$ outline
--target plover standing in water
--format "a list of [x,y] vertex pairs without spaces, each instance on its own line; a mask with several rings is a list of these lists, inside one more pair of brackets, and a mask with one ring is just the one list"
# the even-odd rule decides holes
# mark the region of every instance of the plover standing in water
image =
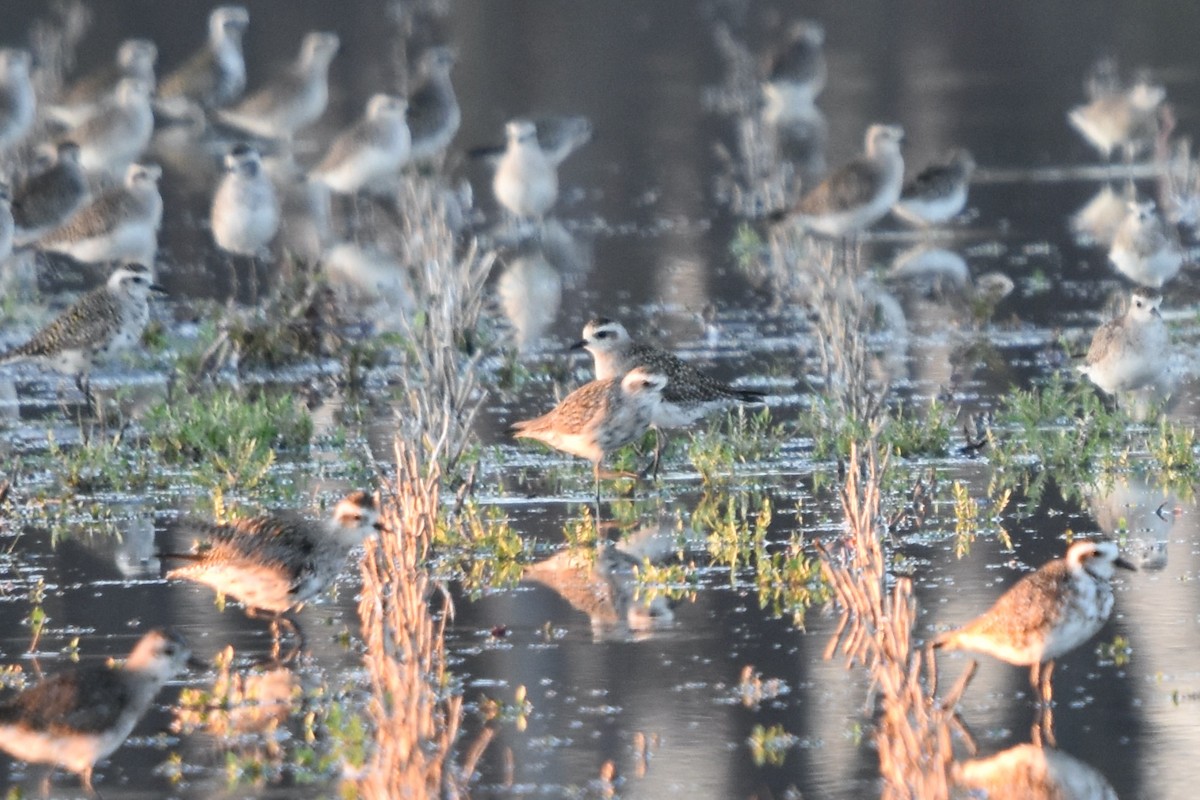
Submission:
[[1157,382],[1163,374],[1168,357],[1169,338],[1167,329],[1159,311],[1162,298],[1156,291],[1140,287],[1131,292],[1129,305],[1123,316],[1105,323],[1094,333],[1084,365],[1079,370],[1108,395],[1139,389]]
[[572,392],[548,413],[536,418],[515,423],[510,428],[514,438],[533,438],[563,452],[591,460],[596,483],[596,503],[598,509],[600,501],[599,481],[602,476],[601,463],[607,455],[636,440],[648,430],[667,383],[667,377],[639,366],[620,377],[592,381]]
[[823,26],[812,20],[798,20],[789,25],[786,41],[766,59],[762,89],[766,104],[764,116],[769,122],[783,122],[801,115],[807,115],[826,82],[827,68],[823,50],[825,35]]
[[449,146],[461,125],[461,110],[450,77],[450,71],[455,61],[454,53],[449,47],[434,47],[424,53],[419,63],[419,71],[422,79],[420,85],[409,93],[408,123],[411,134],[411,161],[418,163],[430,162],[440,158]]
[[225,123],[264,139],[289,141],[296,132],[314,122],[324,113],[328,100],[328,72],[330,64],[339,47],[339,39],[336,34],[327,32],[309,32],[303,39],[300,52],[295,62],[273,81],[241,101],[237,106],[219,111],[219,117]]
[[31,58],[29,51],[0,47],[0,154],[22,141],[34,123],[37,101],[30,74]]
[[1153,288],[1160,288],[1178,274],[1184,259],[1184,254],[1180,243],[1156,209],[1153,201],[1129,203],[1125,216],[1117,228],[1109,253],[1109,259],[1118,270],[1136,283]]
[[591,129],[585,118],[576,117],[570,119],[545,146],[539,139],[539,127],[530,121],[521,119],[509,121],[506,126],[507,145],[497,163],[493,183],[493,190],[498,202],[514,216],[521,219],[540,219],[555,203],[558,193],[557,168],[571,152],[590,138]]
[[28,360],[40,361],[61,373],[73,375],[77,386],[87,399],[89,406],[94,406],[88,378],[91,367],[96,360],[128,348],[139,342],[149,319],[149,292],[165,292],[162,288],[154,283],[149,269],[139,264],[131,264],[116,269],[104,285],[89,292],[24,343],[0,354],[0,365]]
[[791,219],[807,229],[831,237],[842,237],[854,234],[872,225],[883,217],[899,199],[903,182],[904,164],[900,148],[904,131],[898,126],[876,124],[869,127],[865,139],[865,153],[836,170],[803,197],[791,210],[773,215],[773,219]]
[[932,644],[936,648],[984,653],[1014,665],[1031,667],[1031,682],[1043,701],[1048,703],[1052,697],[1051,678],[1055,660],[1088,640],[1101,629],[1111,614],[1114,598],[1110,581],[1116,567],[1134,570],[1133,565],[1122,559],[1115,542],[1078,540],[1069,545],[1065,558],[1053,560],[1014,584],[985,612],[958,629],[941,634]]
[[109,190],[78,211],[63,224],[39,239],[37,246],[42,250],[64,253],[81,262],[90,263],[127,260],[145,264],[153,264],[157,249],[157,233],[162,217],[162,199],[158,187],[162,169],[155,165],[132,164],[127,170],[123,186]]
[[93,114],[114,95],[122,78],[137,78],[153,88],[156,84],[155,65],[157,58],[157,47],[148,39],[126,39],[117,50],[115,62],[99,69],[75,82],[62,96],[59,102],[48,107],[46,111],[48,116],[68,126],[77,126]]
[[947,163],[931,164],[903,185],[899,199],[892,211],[911,224],[922,227],[944,223],[961,213],[966,205],[969,183],[976,165],[970,153],[965,150],[958,150],[953,153]]
[[0,705],[0,749],[23,761],[54,765],[77,774],[85,790],[93,795],[92,774],[96,763],[112,754],[129,736],[165,684],[187,667],[191,659],[191,649],[177,632],[154,629],[142,636],[122,665],[77,666],[55,674],[20,692]]
[[211,210],[211,222],[214,239],[223,250],[240,255],[257,256],[263,253],[277,232],[280,220],[280,209],[274,186],[265,171],[258,153],[252,146],[238,143],[225,158],[226,171],[214,195]]
[[312,171],[312,176],[339,194],[354,194],[371,182],[396,175],[408,161],[412,144],[410,132],[405,117],[408,105],[406,99],[377,93],[368,101],[365,116],[335,139],[324,158]]
[[121,176],[130,164],[138,159],[149,144],[153,131],[154,122],[150,99],[152,86],[141,78],[128,77],[121,79],[114,95],[100,106],[95,113],[69,132],[65,139],[78,143],[80,150],[80,163],[90,175]]
[[1107,160],[1116,148],[1124,149],[1126,160],[1131,161],[1139,152],[1153,142],[1158,133],[1158,120],[1159,108],[1165,99],[1165,89],[1142,78],[1129,88],[1122,86],[1116,74],[1116,67],[1109,59],[1098,64],[1089,75],[1087,86],[1090,102],[1072,109],[1068,114],[1069,123]]
[[242,6],[228,5],[215,8],[208,17],[208,42],[182,65],[164,78],[158,86],[157,108],[169,117],[184,117],[195,107],[205,110],[222,108],[236,101],[244,92],[246,81],[246,72],[242,46],[242,37],[249,23],[248,11]]
[[[585,349],[593,356],[597,380],[617,378],[638,367],[665,376],[668,382],[662,393],[662,402],[653,406],[652,423],[658,431],[688,426],[714,411],[727,408],[737,403],[761,404],[766,397],[760,392],[738,389],[711,377],[666,350],[633,340],[620,322],[598,317],[588,322],[583,329],[583,338],[572,345],[572,349]],[[653,464],[656,471],[661,453],[661,433]]]
[[[336,504],[330,521],[318,522],[294,513],[282,513],[242,519],[224,525],[184,520],[179,528],[199,539],[201,547],[196,553],[163,554],[163,558],[180,559],[189,562],[166,573],[168,579],[182,579],[206,585],[221,594],[232,596],[244,605],[251,616],[262,613],[280,621],[285,613],[297,609],[323,592],[340,574],[350,551],[383,528],[374,499],[369,493],[358,490]],[[286,620],[298,632],[294,620]]]
[[57,145],[55,162],[41,172],[33,175],[17,186],[13,199],[13,214],[17,229],[17,245],[28,244],[63,223],[83,206],[88,196],[87,178],[80,163],[80,147],[72,141],[62,141]]

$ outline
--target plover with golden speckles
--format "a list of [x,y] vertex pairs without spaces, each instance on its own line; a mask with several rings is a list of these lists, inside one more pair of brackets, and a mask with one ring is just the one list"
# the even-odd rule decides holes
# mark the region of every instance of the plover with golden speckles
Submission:
[[134,38],[125,40],[117,50],[115,61],[81,78],[65,91],[59,101],[46,109],[47,115],[65,125],[73,127],[82,123],[114,95],[122,78],[137,78],[153,88],[156,84],[155,65],[157,58],[157,48],[151,40]]
[[242,45],[243,35],[249,23],[248,11],[242,6],[228,5],[215,8],[208,17],[208,42],[183,64],[164,78],[158,86],[157,108],[169,117],[185,117],[194,106],[206,110],[222,108],[238,100],[245,89],[246,71]]
[[434,47],[423,54],[418,65],[421,83],[409,93],[408,123],[411,134],[411,160],[416,163],[425,163],[439,159],[449,146],[461,125],[461,110],[450,77],[450,71],[455,61],[454,53],[449,47]]
[[106,192],[81,209],[60,226],[39,239],[37,246],[42,250],[64,253],[81,262],[90,263],[127,260],[145,264],[153,264],[157,249],[157,232],[161,222],[163,205],[158,185],[162,169],[155,165],[133,164],[127,169],[124,184]]
[[969,184],[976,165],[970,153],[961,149],[952,153],[948,161],[930,165],[904,184],[899,200],[892,209],[895,214],[911,224],[922,227],[944,223],[961,213],[966,204]]
[[55,161],[44,170],[29,177],[16,187],[13,198],[13,215],[17,227],[16,244],[21,245],[30,243],[63,223],[84,205],[88,197],[88,184],[86,175],[80,163],[80,147],[72,141],[62,141],[56,146]]
[[1071,543],[1064,558],[1053,560],[1014,584],[985,612],[962,627],[942,634],[932,643],[935,648],[985,653],[1014,665],[1031,667],[1031,682],[1045,703],[1051,699],[1051,677],[1055,660],[1087,641],[1101,629],[1111,614],[1114,598],[1110,581],[1116,567],[1134,570],[1133,565],[1121,558],[1116,542],[1078,540]]
[[[617,378],[638,367],[665,376],[668,382],[662,393],[662,402],[653,407],[652,424],[659,430],[682,427],[692,424],[712,412],[739,403],[762,404],[766,396],[759,392],[735,388],[704,373],[666,350],[633,340],[621,322],[599,317],[588,322],[583,329],[583,338],[572,345],[572,349],[585,349],[593,356],[597,380]],[[655,468],[661,452],[661,440],[656,452]]]
[[826,83],[827,69],[823,48],[825,34],[823,26],[813,20],[797,20],[789,26],[786,40],[768,56],[765,62],[765,77],[762,88],[766,104],[764,115],[770,121],[785,121],[809,110]]
[[100,105],[96,112],[66,135],[64,139],[78,143],[80,150],[80,163],[90,175],[121,176],[129,165],[138,159],[148,146],[153,132],[154,122],[150,99],[153,87],[143,79],[128,77],[121,80],[113,96]]
[[166,578],[190,581],[208,586],[220,594],[232,596],[245,606],[248,614],[264,613],[277,619],[320,595],[339,575],[351,550],[384,528],[372,494],[360,490],[345,497],[335,506],[331,519],[321,523],[294,513],[285,512],[238,520],[225,525],[183,520],[180,530],[197,538],[200,548],[195,553],[163,554],[163,558],[183,560],[187,563],[168,572]]
[[28,51],[11,48],[0,48],[0,154],[22,141],[33,125],[37,104],[37,100],[30,73],[31,57]]
[[164,292],[162,288],[154,283],[149,269],[139,264],[129,264],[115,270],[105,284],[87,293],[23,344],[0,354],[0,364],[31,360],[42,362],[61,373],[73,375],[77,386],[92,406],[93,402],[87,377],[94,362],[138,343],[149,320],[149,292]]
[[879,221],[899,200],[903,181],[904,163],[900,148],[904,131],[898,126],[876,124],[869,127],[865,139],[865,153],[836,170],[800,199],[792,209],[771,216],[773,220],[792,220],[807,229],[831,237],[843,237],[855,234]]
[[599,507],[599,482],[602,475],[601,464],[605,457],[619,448],[636,440],[648,430],[667,383],[667,377],[639,366],[620,377],[592,381],[572,392],[548,413],[536,418],[515,423],[510,428],[514,438],[534,438],[558,450],[592,461],[596,483],[596,502]]
[[214,239],[221,249],[238,255],[257,256],[263,252],[277,233],[280,221],[280,208],[274,185],[264,169],[258,152],[248,144],[237,144],[225,158],[226,171],[214,195],[211,210],[211,222]]
[[1184,253],[1177,238],[1157,210],[1153,201],[1129,203],[1125,216],[1117,228],[1108,254],[1109,259],[1120,272],[1135,282],[1153,288],[1160,288],[1178,274],[1184,259]]
[[1123,86],[1117,76],[1115,63],[1107,59],[1098,63],[1089,74],[1086,85],[1090,102],[1072,109],[1068,114],[1069,123],[1107,160],[1117,148],[1124,150],[1126,160],[1131,160],[1142,150],[1153,143],[1159,129],[1159,109],[1165,99],[1165,89],[1141,77],[1130,87]]
[[112,754],[124,743],[166,683],[184,670],[191,663],[191,649],[177,632],[154,629],[142,636],[122,665],[76,666],[55,674],[21,691],[0,705],[0,749],[23,761],[54,765],[77,774],[85,790],[94,795],[92,775],[96,763]]
[[336,34],[327,32],[309,32],[303,39],[300,52],[295,62],[274,80],[247,97],[235,106],[220,111],[218,116],[226,124],[264,139],[289,141],[296,132],[314,122],[324,113],[328,100],[328,72],[330,64],[339,49],[339,39]]
[[1085,363],[1079,370],[1107,394],[1115,394],[1139,389],[1157,382],[1162,375],[1168,358],[1169,338],[1167,328],[1158,309],[1163,297],[1154,291],[1140,286],[1132,292],[1127,310],[1121,317],[1105,323],[1094,333]]
[[396,175],[409,159],[412,144],[410,132],[405,118],[408,104],[404,98],[383,94],[376,94],[369,99],[364,117],[336,138],[325,156],[312,171],[311,175],[334,191],[343,194],[353,194],[372,182]]

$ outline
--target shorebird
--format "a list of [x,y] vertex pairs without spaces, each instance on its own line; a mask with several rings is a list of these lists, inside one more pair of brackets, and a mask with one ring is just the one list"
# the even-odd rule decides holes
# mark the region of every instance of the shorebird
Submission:
[[70,131],[63,139],[77,143],[80,149],[80,163],[86,172],[93,175],[116,176],[123,174],[130,164],[137,160],[148,146],[153,132],[154,122],[150,99],[153,86],[141,78],[127,77],[121,79],[113,96],[101,104],[96,112]]
[[976,758],[954,763],[950,771],[956,788],[967,791],[967,797],[985,797],[991,800],[1118,800],[1118,795],[1102,774],[1091,766],[1064,752],[1037,744],[1018,744],[986,758]]
[[182,522],[180,528],[200,541],[200,549],[192,553],[162,554],[163,558],[182,560],[187,563],[168,572],[166,578],[186,580],[208,586],[221,595],[229,595],[241,602],[250,616],[267,615],[276,624],[284,620],[299,633],[295,621],[284,616],[321,594],[341,572],[351,549],[383,529],[374,499],[368,492],[357,491],[342,499],[335,507],[330,521],[317,522],[295,513],[285,512],[238,520],[223,525],[191,520]]
[[78,211],[63,224],[38,240],[37,245],[41,250],[64,253],[81,262],[90,263],[127,260],[152,265],[157,249],[157,233],[162,217],[162,199],[158,187],[162,169],[154,165],[133,164],[127,170],[123,186],[109,190]]
[[1115,63],[1107,59],[1097,64],[1089,74],[1086,85],[1090,103],[1072,109],[1068,114],[1069,123],[1107,160],[1116,148],[1123,148],[1126,160],[1130,161],[1143,149],[1152,143],[1157,135],[1159,109],[1165,99],[1165,89],[1141,77],[1129,88],[1124,87],[1117,76]]
[[122,78],[137,78],[153,88],[156,84],[155,65],[158,53],[154,43],[146,39],[126,39],[117,50],[115,61],[76,81],[62,96],[58,102],[47,107],[46,112],[48,116],[70,127],[80,125],[114,95]]
[[1084,643],[1101,629],[1111,614],[1114,598],[1110,581],[1116,567],[1133,570],[1134,566],[1120,557],[1116,542],[1077,540],[1069,546],[1065,558],[1052,560],[1013,585],[985,612],[962,627],[942,634],[932,643],[935,648],[985,653],[1014,665],[1031,667],[1031,683],[1047,705],[1052,697],[1051,677],[1056,659]]
[[[636,440],[648,430],[656,407],[661,403],[668,377],[639,366],[620,377],[592,381],[572,392],[547,414],[513,424],[510,429],[515,438],[534,438],[558,450],[592,461],[596,484],[596,506],[600,504],[601,463],[607,455]],[[629,477],[625,473],[605,473],[603,477]]]
[[225,251],[239,255],[256,256],[264,251],[278,231],[280,220],[280,209],[274,186],[264,169],[258,152],[247,144],[237,144],[225,158],[225,173],[214,195],[211,210],[211,224],[214,240]]
[[557,168],[568,155],[591,138],[591,125],[584,117],[571,117],[548,122],[545,134],[531,121],[520,119],[510,121],[506,126],[507,146],[497,162],[493,183],[493,191],[499,203],[516,217],[540,219],[553,205],[557,198],[558,190]]
[[16,240],[17,245],[29,244],[63,223],[84,205],[88,196],[87,178],[80,163],[80,147],[72,141],[63,141],[57,144],[55,162],[44,170],[29,177],[16,188],[12,201],[14,219],[17,227]]
[[891,210],[910,224],[921,227],[944,223],[961,213],[966,204],[969,183],[976,164],[970,153],[965,150],[956,150],[947,162],[930,165],[904,184],[899,200]]
[[376,94],[368,101],[365,116],[335,139],[324,158],[313,170],[311,175],[334,191],[343,194],[353,194],[374,181],[394,176],[408,162],[412,143],[410,132],[405,118],[408,104],[404,98],[383,94]]
[[16,758],[27,762],[51,764],[76,773],[86,791],[93,796],[92,775],[96,763],[112,754],[129,736],[165,684],[191,664],[191,649],[177,632],[153,629],[140,639],[122,665],[76,666],[53,675],[23,690],[0,705],[0,748]]
[[711,413],[738,403],[762,404],[766,396],[757,391],[738,389],[707,375],[668,351],[648,344],[634,341],[621,323],[605,318],[595,318],[585,325],[582,339],[571,346],[573,350],[585,349],[593,356],[596,379],[601,380],[619,377],[638,367],[666,377],[667,382],[662,394],[662,401],[654,406],[651,421],[659,435],[653,467],[656,473],[663,446],[661,430],[688,426]]
[[450,77],[450,71],[456,61],[453,51],[447,47],[434,47],[424,53],[419,61],[420,85],[409,93],[408,124],[411,134],[411,146],[410,161],[417,163],[426,163],[439,159],[449,146],[461,125],[461,110]]
[[1139,389],[1156,382],[1162,374],[1167,361],[1169,342],[1168,331],[1159,311],[1162,298],[1156,291],[1140,287],[1131,292],[1129,305],[1123,316],[1105,323],[1094,333],[1084,364],[1079,370],[1108,395]]
[[22,141],[34,123],[37,101],[30,73],[31,57],[28,51],[11,48],[0,48],[0,154]]
[[340,47],[337,34],[325,32],[309,32],[303,39],[299,55],[294,63],[274,80],[247,97],[234,107],[221,110],[217,115],[226,124],[264,139],[290,141],[295,133],[318,119],[325,110],[328,99],[328,72],[330,63]]
[[1109,259],[1120,272],[1135,282],[1147,287],[1160,288],[1178,274],[1184,259],[1184,253],[1178,240],[1157,211],[1153,201],[1129,203],[1124,217],[1117,228],[1108,254]]
[[865,154],[840,167],[809,192],[790,210],[772,215],[773,220],[793,220],[806,229],[831,237],[850,236],[872,225],[884,216],[900,197],[904,168],[900,147],[904,131],[898,126],[877,124],[869,127],[865,139]]
[[236,101],[245,90],[246,72],[242,46],[242,37],[249,23],[248,11],[242,6],[228,5],[215,8],[208,18],[208,41],[183,64],[164,78],[158,86],[157,108],[169,117],[186,117],[195,106],[205,110],[222,108]]
[[139,342],[149,318],[149,292],[166,292],[154,282],[149,269],[139,264],[129,264],[115,270],[105,284],[85,294],[74,304],[31,337],[27,342],[0,354],[0,365],[29,360],[42,362],[58,372],[73,375],[90,408],[94,406],[94,399],[90,390],[89,373],[95,361],[130,347]]
[[778,122],[807,115],[826,82],[827,68],[823,50],[825,35],[823,26],[812,20],[798,20],[789,25],[786,41],[766,58],[762,88],[766,104],[764,115],[769,121]]

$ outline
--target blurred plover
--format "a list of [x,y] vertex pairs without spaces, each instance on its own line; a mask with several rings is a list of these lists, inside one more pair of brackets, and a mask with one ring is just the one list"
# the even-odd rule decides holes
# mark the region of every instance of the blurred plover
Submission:
[[876,124],[868,128],[865,139],[865,154],[840,167],[804,196],[790,211],[774,215],[776,219],[785,218],[795,221],[805,228],[830,237],[841,237],[857,233],[881,219],[900,197],[904,168],[900,147],[904,131],[898,126]]
[[1120,318],[1108,321],[1095,331],[1081,372],[1106,393],[1113,394],[1136,390],[1156,382],[1163,373],[1168,357],[1169,338],[1167,329],[1159,311],[1162,298],[1156,291],[1140,287],[1132,291],[1128,308]]
[[0,48],[0,154],[9,149],[23,139],[33,125],[37,102],[34,87],[30,75],[31,57],[28,51],[9,48]]
[[[688,426],[715,410],[727,408],[736,403],[761,404],[766,397],[760,392],[738,389],[707,375],[666,350],[633,340],[620,322],[598,317],[588,322],[583,329],[583,338],[572,345],[572,349],[585,349],[593,355],[597,380],[616,378],[637,367],[665,376],[668,381],[662,393],[662,401],[653,407],[652,424],[659,430]],[[661,454],[656,452],[655,467]]]
[[1117,228],[1109,253],[1109,259],[1120,272],[1135,282],[1145,286],[1160,288],[1178,274],[1184,259],[1182,247],[1157,210],[1153,201],[1128,203],[1125,216]]
[[10,192],[7,185],[0,183],[0,263],[4,262],[12,253],[15,239],[15,225],[11,201]]
[[59,102],[48,107],[47,115],[68,126],[77,126],[97,111],[101,105],[111,98],[123,78],[135,78],[143,81],[152,88],[156,84],[155,65],[157,58],[157,47],[149,39],[126,39],[117,50],[115,61],[76,81],[63,95]]
[[395,175],[407,163],[411,149],[411,135],[406,121],[407,101],[403,98],[377,93],[368,101],[365,116],[337,137],[320,163],[314,168],[312,175],[334,191],[343,194],[353,194],[373,181]]
[[1096,634],[1110,617],[1114,601],[1110,580],[1116,567],[1134,570],[1133,565],[1122,559],[1115,542],[1078,540],[1069,545],[1065,558],[1052,560],[1008,589],[990,609],[958,629],[941,634],[932,645],[937,648],[985,653],[1014,665],[1031,667],[1031,682],[1045,703],[1051,699],[1051,676],[1055,659],[1079,646]]
[[186,116],[194,105],[205,110],[221,108],[234,102],[243,94],[246,82],[246,72],[242,46],[242,37],[249,23],[248,11],[242,6],[228,5],[215,8],[208,18],[208,42],[182,65],[163,79],[159,85],[157,107],[169,116],[178,117]]
[[101,104],[95,113],[69,132],[65,138],[78,144],[80,149],[80,163],[90,175],[121,176],[129,165],[138,159],[146,149],[153,133],[154,120],[150,100],[152,86],[141,78],[127,77],[121,79],[113,96]]
[[765,78],[762,87],[767,106],[765,115],[768,120],[779,121],[788,119],[809,110],[826,83],[827,69],[823,51],[825,32],[819,23],[809,20],[797,20],[788,27],[786,42],[768,56],[765,65]]
[[214,195],[211,210],[211,222],[214,239],[222,249],[238,255],[255,256],[261,254],[277,233],[280,221],[280,209],[274,185],[264,170],[258,152],[248,144],[237,144],[225,158],[226,171]]
[[970,153],[965,150],[956,150],[947,162],[930,165],[904,184],[899,200],[893,208],[893,212],[911,224],[922,227],[944,223],[961,213],[966,204],[969,183],[976,165]]
[[209,586],[220,594],[232,596],[244,605],[251,616],[262,613],[278,619],[321,594],[341,572],[350,551],[383,528],[374,499],[368,492],[358,491],[347,496],[335,506],[331,520],[319,522],[288,512],[242,519],[226,524],[184,521],[180,528],[199,540],[200,549],[194,553],[162,555],[189,563],[167,572],[167,578],[187,580]]
[[264,139],[290,140],[294,133],[318,119],[325,110],[328,99],[328,68],[339,47],[337,34],[325,32],[310,32],[304,37],[297,60],[273,81],[244,99],[234,107],[222,110],[218,115],[225,123]]
[[661,404],[668,377],[639,366],[620,377],[591,381],[568,395],[550,412],[534,419],[517,422],[510,427],[514,438],[534,438],[558,450],[592,461],[596,483],[596,504],[600,503],[599,482],[602,475],[600,464],[607,455],[641,437],[649,428],[657,405]]
[[1097,66],[1089,76],[1088,87],[1090,103],[1072,109],[1068,114],[1069,123],[1107,160],[1117,148],[1123,149],[1127,160],[1131,160],[1143,149],[1152,143],[1158,133],[1159,109],[1165,99],[1165,89],[1142,78],[1128,88],[1123,87],[1115,75],[1115,65],[1107,61]]
[[158,187],[162,169],[155,165],[132,164],[127,170],[123,186],[109,190],[78,211],[63,224],[40,239],[37,244],[40,249],[67,254],[79,261],[87,263],[128,260],[152,265],[157,249],[157,233],[162,217],[162,199]]
[[93,402],[88,379],[90,369],[96,360],[128,348],[139,342],[149,319],[148,293],[165,291],[154,283],[149,269],[139,264],[129,264],[115,270],[105,284],[87,293],[23,344],[0,354],[0,365],[28,360],[40,361],[61,373],[73,375],[77,386],[92,406]]
[[424,53],[418,65],[422,81],[409,95],[408,123],[411,134],[411,161],[419,163],[433,161],[441,156],[449,146],[461,123],[461,110],[450,77],[450,71],[455,61],[454,53],[449,47],[434,47]]
[[0,705],[0,749],[21,760],[58,766],[77,774],[85,790],[94,795],[92,775],[95,764],[113,753],[128,737],[165,684],[188,666],[191,655],[189,647],[177,632],[154,629],[142,636],[122,665],[76,666],[53,675],[20,692]]
[[13,199],[13,214],[17,229],[17,244],[21,245],[29,243],[61,224],[82,207],[88,196],[87,178],[80,163],[80,147],[72,141],[63,141],[57,144],[55,162],[41,172],[33,175],[17,186]]
[[563,160],[591,135],[590,125],[582,116],[568,119],[569,124],[557,126],[545,145],[539,140],[539,127],[530,121],[521,119],[509,121],[506,126],[507,145],[497,163],[493,183],[493,191],[500,204],[517,218],[540,219],[557,200],[558,188],[557,168]]

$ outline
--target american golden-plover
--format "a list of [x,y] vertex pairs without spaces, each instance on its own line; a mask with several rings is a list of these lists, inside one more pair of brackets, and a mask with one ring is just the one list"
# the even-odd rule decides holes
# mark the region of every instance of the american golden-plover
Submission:
[[1164,88],[1140,77],[1132,86],[1125,86],[1118,76],[1115,62],[1106,58],[1093,67],[1085,84],[1089,100],[1087,104],[1073,108],[1068,114],[1069,123],[1107,160],[1115,149],[1122,149],[1126,159],[1131,160],[1143,149],[1154,142],[1159,130],[1159,110],[1166,97]]
[[1104,323],[1094,334],[1084,364],[1079,370],[1107,394],[1133,391],[1155,383],[1164,371],[1168,357],[1169,339],[1167,328],[1158,309],[1163,298],[1155,291],[1140,287],[1131,292],[1129,304],[1123,316]]
[[81,262],[94,263],[126,260],[146,264],[153,264],[157,250],[157,234],[162,218],[162,198],[158,188],[162,169],[156,165],[131,164],[126,171],[124,184],[100,195],[71,216],[62,224],[39,239],[37,245],[41,250],[64,253]]
[[1184,253],[1179,241],[1157,210],[1153,201],[1129,203],[1124,217],[1116,230],[1108,255],[1109,259],[1120,272],[1138,284],[1159,289],[1178,274],[1184,260]]
[[377,94],[369,99],[364,117],[334,139],[326,155],[310,173],[314,177],[339,194],[353,194],[372,182],[396,175],[409,159],[412,142],[406,118],[408,104],[404,98],[383,94]]
[[64,138],[80,146],[80,163],[88,174],[109,177],[123,175],[128,166],[139,158],[147,148],[153,133],[154,121],[150,99],[153,86],[141,78],[127,77],[121,79],[114,94],[97,108],[96,112],[70,131]]
[[242,43],[243,35],[249,23],[249,14],[243,6],[227,5],[212,10],[208,20],[208,37],[206,43],[186,61],[162,80],[158,87],[157,106],[165,115],[173,117],[186,117],[195,107],[203,110],[218,109],[237,101],[245,90],[246,72]]
[[961,149],[954,152],[946,162],[931,164],[905,183],[901,191],[900,199],[892,209],[895,214],[911,224],[922,227],[944,223],[961,213],[966,205],[969,184],[976,165],[971,153]]
[[17,227],[16,242],[20,246],[30,243],[62,224],[83,206],[89,195],[87,178],[80,163],[80,147],[72,141],[62,141],[57,144],[54,162],[42,171],[31,176],[18,185],[13,195],[13,215]]
[[156,44],[146,39],[126,39],[118,48],[114,62],[97,69],[74,82],[62,95],[58,102],[47,108],[47,115],[67,126],[75,127],[91,116],[114,95],[122,78],[137,78],[153,88],[156,84],[155,64],[158,56]]
[[492,187],[498,202],[518,219],[540,219],[554,205],[558,195],[558,167],[566,157],[591,137],[591,126],[584,117],[571,117],[547,122],[548,131],[544,134],[534,122],[522,119],[512,120],[506,124],[506,148],[497,162]]
[[426,163],[439,159],[451,143],[461,124],[461,110],[450,77],[450,72],[455,62],[455,55],[449,47],[433,47],[424,53],[418,63],[419,83],[409,94],[408,123],[411,134],[411,162]]
[[797,20],[789,25],[785,40],[766,57],[762,89],[766,105],[764,114],[767,119],[779,121],[789,119],[811,108],[826,82],[827,68],[823,50],[825,32],[820,23],[810,20]]
[[32,127],[36,115],[37,100],[30,73],[31,57],[28,51],[11,48],[0,48],[0,153],[5,152],[23,140]]
[[276,234],[280,221],[280,208],[274,185],[264,169],[258,151],[246,144],[237,144],[225,157],[226,171],[215,192],[211,208],[211,223],[214,239],[219,247],[228,252],[240,255],[257,256],[263,253]]

